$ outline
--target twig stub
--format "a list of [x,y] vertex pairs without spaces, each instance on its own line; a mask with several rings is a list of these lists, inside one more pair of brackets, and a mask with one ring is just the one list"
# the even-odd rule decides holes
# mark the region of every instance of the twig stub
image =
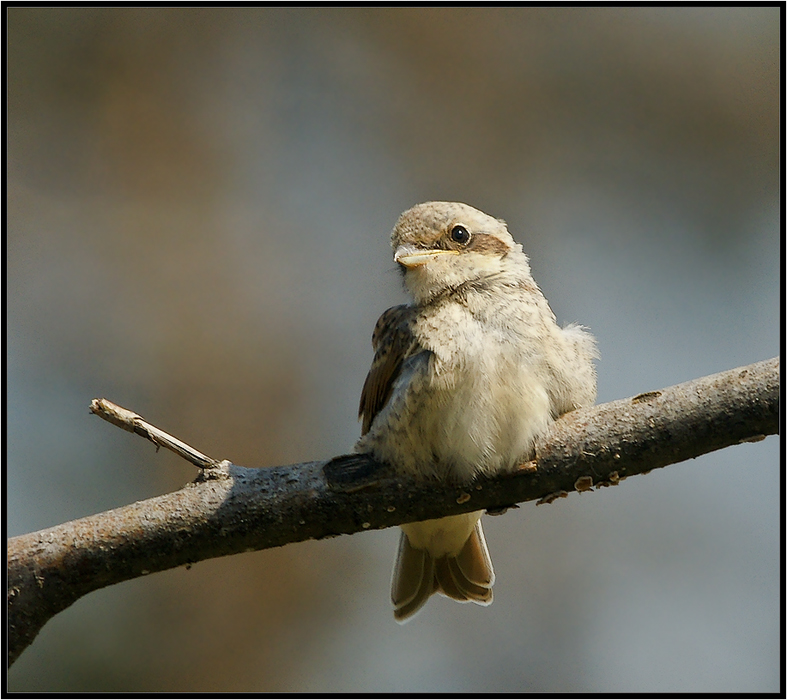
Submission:
[[116,426],[139,435],[149,440],[158,447],[162,446],[174,452],[200,469],[211,469],[219,466],[227,460],[220,461],[207,456],[185,443],[149,423],[141,416],[106,399],[92,399],[90,406],[91,412]]

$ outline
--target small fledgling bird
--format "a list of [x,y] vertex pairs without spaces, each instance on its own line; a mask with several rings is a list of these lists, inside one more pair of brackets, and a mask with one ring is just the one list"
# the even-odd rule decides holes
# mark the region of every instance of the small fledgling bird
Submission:
[[[413,296],[413,303],[389,308],[378,320],[373,335],[374,359],[361,393],[362,436],[355,447],[356,452],[369,453],[407,476],[468,484],[478,475],[513,470],[531,458],[535,438],[563,413],[594,403],[597,383],[593,361],[597,354],[594,338],[580,326],[559,327],[548,304],[531,275],[527,256],[513,239],[504,222],[462,203],[426,202],[402,213],[391,234],[394,259],[403,273],[405,286]],[[494,574],[480,521],[483,511],[404,525],[391,585],[395,619],[403,622],[415,614],[435,591],[461,602],[491,604]]]

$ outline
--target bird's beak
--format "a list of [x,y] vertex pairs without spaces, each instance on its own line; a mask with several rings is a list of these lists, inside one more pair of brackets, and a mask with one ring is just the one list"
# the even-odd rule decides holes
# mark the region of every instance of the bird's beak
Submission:
[[422,266],[435,259],[441,256],[450,255],[458,255],[460,251],[452,250],[424,250],[415,248],[408,246],[401,246],[395,251],[394,258],[395,262],[400,264],[407,268],[412,268]]

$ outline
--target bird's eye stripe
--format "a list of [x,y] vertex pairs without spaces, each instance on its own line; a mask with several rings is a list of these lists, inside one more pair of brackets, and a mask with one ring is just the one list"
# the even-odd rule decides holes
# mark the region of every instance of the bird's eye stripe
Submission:
[[472,237],[472,241],[466,247],[475,252],[497,254],[503,256],[509,252],[509,248],[504,241],[493,235],[484,233],[477,233]]

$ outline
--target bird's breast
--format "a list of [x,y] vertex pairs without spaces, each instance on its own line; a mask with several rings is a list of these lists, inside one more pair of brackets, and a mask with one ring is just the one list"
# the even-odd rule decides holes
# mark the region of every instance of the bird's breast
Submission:
[[467,482],[479,474],[490,474],[509,469],[530,456],[535,437],[546,428],[551,420],[550,398],[547,391],[548,371],[542,350],[544,346],[543,327],[529,321],[527,305],[510,304],[506,300],[490,310],[488,302],[480,312],[467,303],[447,303],[419,314],[414,322],[413,331],[422,350],[405,361],[388,402],[375,418],[369,431],[356,446],[357,451],[370,451],[406,474]]
[[550,403],[546,387],[547,376],[537,347],[541,342],[515,319],[506,320],[504,312],[491,319],[480,317],[465,306],[451,303],[431,316],[426,315],[417,321],[416,330],[420,344],[431,351],[420,381],[407,387],[413,394],[410,403],[419,409],[408,414],[413,428],[423,439],[422,459],[428,457],[430,465],[421,468],[464,480],[470,479],[479,473],[493,473],[511,468],[530,453],[535,436],[545,428],[551,420]]
[[549,397],[537,366],[532,364],[527,356],[503,345],[487,342],[480,353],[460,353],[460,362],[447,365],[435,354],[431,359],[433,367],[427,401],[429,406],[423,431],[428,436],[435,465],[464,480],[481,473],[490,474],[513,468],[519,461],[529,456],[535,438],[551,421]]

